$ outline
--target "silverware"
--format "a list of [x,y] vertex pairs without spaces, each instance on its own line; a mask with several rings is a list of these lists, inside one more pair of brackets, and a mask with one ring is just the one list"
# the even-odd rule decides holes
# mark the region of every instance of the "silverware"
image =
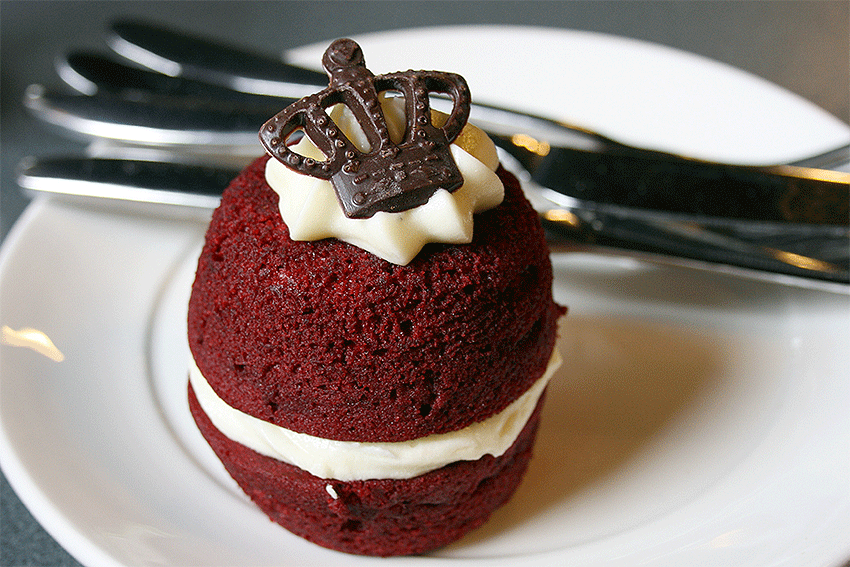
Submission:
[[[223,148],[217,153],[229,153],[228,147],[240,148],[236,153],[249,154],[256,145],[256,133],[264,120],[292,101],[279,95],[300,95],[326,86],[326,74],[300,68],[220,42],[137,21],[114,22],[108,44],[118,53],[159,73],[128,66],[105,56],[88,53],[71,53],[56,66],[64,80],[94,98],[78,97],[34,87],[27,92],[26,106],[44,121],[81,136],[149,146],[180,146],[183,151],[195,152],[195,148]],[[602,136],[544,118],[477,104],[471,117],[530,171],[536,182],[582,200],[693,214],[757,220],[840,224],[850,224],[850,175],[809,168],[780,166],[758,168],[703,162],[619,144]]]
[[[546,143],[523,133],[507,136],[489,131],[495,142],[518,160],[537,183],[581,200],[696,215],[767,221],[846,225],[850,220],[850,174],[810,168],[785,166],[749,167],[688,160],[654,151],[643,151],[610,143],[587,149]],[[141,82],[133,80],[133,99],[124,92],[98,91],[91,95],[81,95],[47,90],[39,86],[31,86],[24,97],[27,108],[45,122],[90,140],[106,139],[125,144],[169,148],[189,153],[237,153],[241,155],[260,155],[257,133],[264,122],[279,111],[280,99],[226,99],[215,96],[200,101],[196,95],[173,95],[139,88]],[[191,90],[203,93],[203,83],[192,83]]]
[[[502,163],[513,162],[554,241],[566,244],[662,256],[667,263],[696,260],[755,274],[782,274],[798,281],[848,284],[848,174],[798,167],[754,168],[707,163],[622,145],[595,134],[539,117],[491,107],[478,107],[478,122],[507,153],[502,153]],[[223,158],[234,165],[260,153],[256,136],[261,124],[291,101],[278,95],[299,96],[325,86],[327,77],[211,41],[141,24],[125,23],[113,25],[112,48],[132,60],[158,69],[162,74],[134,68],[104,56],[77,53],[69,55],[56,67],[61,77],[86,95],[71,95],[34,86],[27,91],[25,105],[43,121],[90,140],[112,153],[143,159],[76,159],[30,160],[22,164],[19,181],[28,191],[62,193],[79,198],[104,199],[207,214],[236,169],[222,169]],[[215,162],[215,167],[173,163],[180,160]],[[295,90],[281,91],[280,84],[296,85]]]
[[[525,178],[524,187],[549,233],[550,242],[572,249],[588,246],[647,254],[670,261],[686,259],[735,268],[751,277],[756,271],[841,284],[850,283],[848,249],[850,229],[834,226],[742,221],[732,223],[723,220],[583,202],[540,187]],[[174,209],[207,215],[218,203],[221,191],[239,170],[172,162],[74,157],[70,158],[28,159],[21,164],[18,183],[30,193],[47,193],[67,197],[119,201],[126,204],[163,205]],[[502,156],[510,168],[519,167],[507,156]]]

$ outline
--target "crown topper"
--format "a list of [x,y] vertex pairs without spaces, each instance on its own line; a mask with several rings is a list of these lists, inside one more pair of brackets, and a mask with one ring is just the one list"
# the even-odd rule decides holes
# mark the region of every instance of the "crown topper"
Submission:
[[[297,101],[266,122],[260,132],[261,141],[270,154],[288,167],[300,173],[331,181],[345,215],[350,218],[367,218],[379,211],[395,212],[411,209],[427,202],[437,189],[442,188],[452,192],[464,183],[449,148],[465,125],[469,116],[471,96],[466,82],[460,75],[435,71],[408,71],[374,76],[366,67],[360,46],[351,39],[339,39],[332,43],[323,55],[323,65],[331,79],[326,89]],[[379,100],[379,93],[392,90],[401,91],[405,101],[406,126],[402,141],[397,144],[392,142]],[[338,129],[325,110],[338,103],[344,103],[355,116],[370,145],[370,151],[362,152]],[[287,138],[300,129],[326,157],[326,161],[317,161],[294,152],[287,147]],[[453,102],[452,112],[442,128],[432,125],[429,93],[449,94]]]

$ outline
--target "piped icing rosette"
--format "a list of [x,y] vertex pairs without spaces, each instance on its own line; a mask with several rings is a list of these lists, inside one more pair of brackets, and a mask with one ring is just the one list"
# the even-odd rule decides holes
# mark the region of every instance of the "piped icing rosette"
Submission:
[[[380,211],[368,218],[348,218],[340,206],[330,181],[302,174],[291,169],[278,160],[268,160],[265,178],[278,195],[281,215],[289,228],[291,239],[309,241],[332,237],[348,242],[395,264],[404,265],[410,262],[427,242],[462,244],[471,242],[473,231],[473,215],[501,204],[504,193],[502,182],[495,173],[499,163],[494,144],[482,130],[468,123],[461,134],[450,147],[451,154],[463,178],[463,185],[453,192],[438,188],[425,204],[399,212]],[[341,103],[332,109],[330,117],[343,133],[359,147],[368,147],[368,141],[351,111]],[[397,144],[403,135],[405,122],[404,101],[399,98],[381,97],[381,103],[392,138]],[[320,161],[327,159],[307,136],[291,148],[300,155]],[[448,115],[431,110],[435,124],[443,123]]]

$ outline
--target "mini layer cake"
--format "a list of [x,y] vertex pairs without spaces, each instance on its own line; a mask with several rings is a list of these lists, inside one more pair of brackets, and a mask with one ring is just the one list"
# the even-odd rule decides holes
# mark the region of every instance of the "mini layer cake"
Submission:
[[[481,131],[465,122],[470,98],[463,78],[445,73],[411,71],[375,77],[365,68],[358,45],[340,39],[327,50],[324,63],[332,79],[329,88],[284,110],[264,127],[260,137],[270,154],[251,163],[228,187],[208,229],[189,304],[189,341],[194,360],[190,371],[189,404],[197,425],[232,477],[272,520],[318,545],[351,553],[385,556],[421,553],[452,542],[483,523],[516,489],[528,464],[547,382],[560,362],[555,347],[557,320],[565,311],[551,299],[552,272],[542,228],[515,177],[499,165],[494,146]],[[446,93],[456,105],[448,117],[429,110],[428,92]],[[295,146],[289,143],[297,130],[305,135]]]

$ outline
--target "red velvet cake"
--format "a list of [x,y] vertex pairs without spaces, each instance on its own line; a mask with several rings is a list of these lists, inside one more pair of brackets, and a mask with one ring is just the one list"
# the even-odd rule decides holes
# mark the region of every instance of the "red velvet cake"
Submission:
[[[190,407],[198,427],[235,481],[272,520],[316,544],[345,552],[384,556],[421,553],[452,542],[483,523],[516,490],[529,460],[547,380],[557,365],[555,346],[557,320],[565,311],[551,299],[552,272],[542,228],[515,177],[490,160],[490,169],[454,148],[469,129],[462,109],[448,116],[445,127],[432,127],[418,141],[413,134],[384,135],[368,91],[394,89],[406,95],[404,118],[422,111],[411,104],[423,86],[452,96],[457,107],[469,104],[464,82],[447,74],[430,75],[409,89],[407,74],[368,76],[356,43],[339,39],[326,53],[325,66],[331,76],[331,87],[270,121],[261,137],[270,154],[253,162],[230,184],[213,216],[199,262],[188,311],[189,341],[195,364],[189,388]],[[388,235],[419,231],[403,222],[443,199],[457,199],[449,209],[458,208],[475,174],[499,189],[499,203],[468,217],[474,228],[468,240],[419,244],[404,260],[389,261],[358,240],[371,218],[381,226],[375,249],[383,249]],[[294,215],[284,220],[290,188],[302,179],[310,187],[334,188],[344,222],[353,226],[354,236],[303,238],[296,234],[314,195],[298,202]],[[363,193],[365,161],[379,154],[390,162],[379,166],[395,180],[410,180],[421,172],[397,173],[411,164],[455,159],[451,166],[427,173],[434,187],[398,188],[387,198],[386,183]],[[325,107],[339,103],[346,105],[365,131],[366,145],[344,147],[355,134],[345,131],[340,118],[325,122]],[[320,151],[315,161],[279,149],[292,126],[302,129]],[[410,154],[402,141],[411,139],[428,151],[454,142],[451,152],[437,158]],[[274,167],[298,180],[279,187]],[[337,167],[334,143],[347,160],[333,175],[323,171]],[[472,439],[498,439],[499,449],[480,447]],[[345,167],[360,175],[339,181]],[[342,94],[354,84],[356,97]],[[312,207],[322,216],[329,207]],[[481,151],[464,141],[473,155]]]

